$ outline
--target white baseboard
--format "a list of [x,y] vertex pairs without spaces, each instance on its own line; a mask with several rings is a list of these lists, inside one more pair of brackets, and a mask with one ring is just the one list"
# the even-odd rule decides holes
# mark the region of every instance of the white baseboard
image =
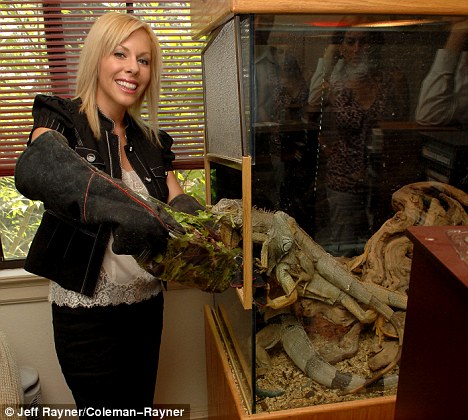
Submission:
[[0,305],[47,301],[49,282],[48,280],[29,273],[22,269],[7,269],[3,270],[0,270]]

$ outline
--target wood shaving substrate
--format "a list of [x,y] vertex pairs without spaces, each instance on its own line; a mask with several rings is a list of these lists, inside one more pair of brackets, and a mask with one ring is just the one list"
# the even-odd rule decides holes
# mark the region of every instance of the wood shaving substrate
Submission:
[[[257,386],[264,390],[283,390],[284,394],[278,397],[262,398],[257,398],[256,409],[257,413],[277,411],[310,406],[386,396],[396,395],[396,388],[386,391],[341,395],[340,391],[328,388],[319,384],[306,376],[296,366],[279,345],[269,351],[272,365],[271,369],[262,376],[257,377]],[[368,357],[372,353],[371,349],[373,333],[361,334],[359,350],[356,355],[335,365],[341,371],[357,374],[366,378],[372,377],[372,373],[369,369],[367,363]],[[397,368],[391,373],[398,373]]]

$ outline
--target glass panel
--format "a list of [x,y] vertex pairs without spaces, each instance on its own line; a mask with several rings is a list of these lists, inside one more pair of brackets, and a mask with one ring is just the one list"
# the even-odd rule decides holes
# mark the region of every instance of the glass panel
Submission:
[[232,364],[232,369],[236,384],[247,412],[252,413],[255,409],[255,400],[254,389],[251,384],[255,381],[255,364],[251,362],[255,359],[255,337],[253,328],[256,324],[254,317],[256,312],[252,310],[244,310],[234,289],[231,289],[226,292],[215,296],[216,304],[215,319],[224,342],[227,353]]
[[[250,46],[243,45],[240,68],[249,75],[243,77],[244,112],[249,116],[249,151],[252,155],[252,202],[257,209],[281,210],[292,216],[310,237],[327,253],[326,257],[358,268],[352,274],[366,283],[385,287],[385,297],[377,298],[390,310],[372,308],[388,319],[400,328],[396,317],[404,317],[411,259],[411,245],[403,232],[395,228],[399,215],[411,224],[457,224],[467,217],[462,205],[468,188],[468,40],[467,18],[393,16],[254,15],[240,19],[243,25],[250,25]],[[318,285],[316,280],[301,282],[302,261],[300,255],[285,259],[286,252],[277,259],[284,262],[294,281],[300,282],[300,297],[294,305],[281,309],[288,314],[273,314],[265,325],[264,308],[257,304],[254,331],[264,339],[264,326],[277,325],[280,342],[269,341],[267,346],[274,372],[261,369],[257,357],[255,376],[250,382],[256,395],[253,411],[262,412],[394,394],[397,389],[342,396],[395,359],[391,357],[384,363],[373,357],[385,350],[389,355],[399,344],[367,311],[369,306],[351,295],[349,288],[333,296],[309,294],[309,285]],[[223,197],[238,198],[242,196],[240,171],[219,164],[213,166],[213,192],[218,200]],[[310,365],[320,360],[312,358],[307,339],[320,354],[320,359],[333,361],[328,365],[315,365],[316,373],[326,366],[327,386],[311,377]],[[372,249],[363,249],[378,233],[384,242],[391,235],[393,249],[387,248],[385,257],[378,241]],[[273,290],[282,274],[276,268],[267,280]],[[289,342],[285,330],[297,332],[296,338],[303,344]],[[232,340],[251,331],[249,324],[242,333],[234,330]],[[346,355],[345,342],[353,347],[356,356]],[[393,293],[403,301],[387,305]],[[264,353],[259,344],[250,354]],[[373,365],[358,363],[359,358],[372,361]],[[374,262],[360,263],[360,258],[372,258]],[[254,247],[254,256],[260,259],[259,247]],[[295,252],[309,252],[296,244]],[[461,209],[461,220],[451,216]],[[328,279],[325,286],[330,291]]]
[[[439,150],[466,149],[466,133],[460,125],[466,122],[466,117],[444,107],[446,98],[428,98],[425,104],[418,104],[423,94],[435,90],[426,87],[431,82],[429,71],[435,59],[442,60],[439,50],[448,41],[449,25],[445,18],[391,20],[383,16],[273,16],[257,15],[255,19],[255,77],[252,118],[255,132],[254,203],[261,207],[286,211],[321,244],[334,255],[356,255],[362,252],[365,241],[392,215],[391,194],[405,184],[431,178],[447,182],[466,189],[466,166],[459,161],[440,165]],[[441,129],[437,115],[451,113],[456,117]],[[467,101],[465,92],[460,105]]]

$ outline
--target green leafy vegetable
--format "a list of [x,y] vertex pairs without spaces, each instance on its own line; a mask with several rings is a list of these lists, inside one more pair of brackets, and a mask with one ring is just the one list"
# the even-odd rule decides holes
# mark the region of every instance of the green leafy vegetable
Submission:
[[[167,282],[175,282],[190,287],[213,293],[220,293],[224,291],[230,286],[230,282],[233,277],[241,268],[236,257],[242,254],[240,248],[234,248],[223,242],[219,233],[222,226],[226,221],[208,211],[199,211],[197,216],[175,211],[169,207],[165,208],[186,231],[185,234],[171,234],[164,255],[152,255],[151,250],[135,257],[140,266],[153,275]],[[150,196],[145,199],[154,200]]]

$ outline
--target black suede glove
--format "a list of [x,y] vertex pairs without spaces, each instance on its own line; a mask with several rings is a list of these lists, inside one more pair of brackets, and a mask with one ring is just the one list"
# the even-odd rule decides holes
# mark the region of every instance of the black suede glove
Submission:
[[56,131],[47,131],[38,137],[22,154],[18,160],[15,171],[15,179],[17,190],[30,199],[42,201],[46,207],[62,217],[93,225],[107,223],[112,225],[114,234],[113,251],[118,254],[136,255],[149,248],[153,252],[164,251],[169,231],[184,233],[184,229],[165,211],[164,205],[147,200],[131,191],[122,181],[113,178],[92,166],[69,147],[66,138]]
[[170,201],[168,205],[177,211],[182,212],[193,215],[196,215],[198,210],[204,211],[205,207],[200,204],[195,198],[186,194],[180,194]]

